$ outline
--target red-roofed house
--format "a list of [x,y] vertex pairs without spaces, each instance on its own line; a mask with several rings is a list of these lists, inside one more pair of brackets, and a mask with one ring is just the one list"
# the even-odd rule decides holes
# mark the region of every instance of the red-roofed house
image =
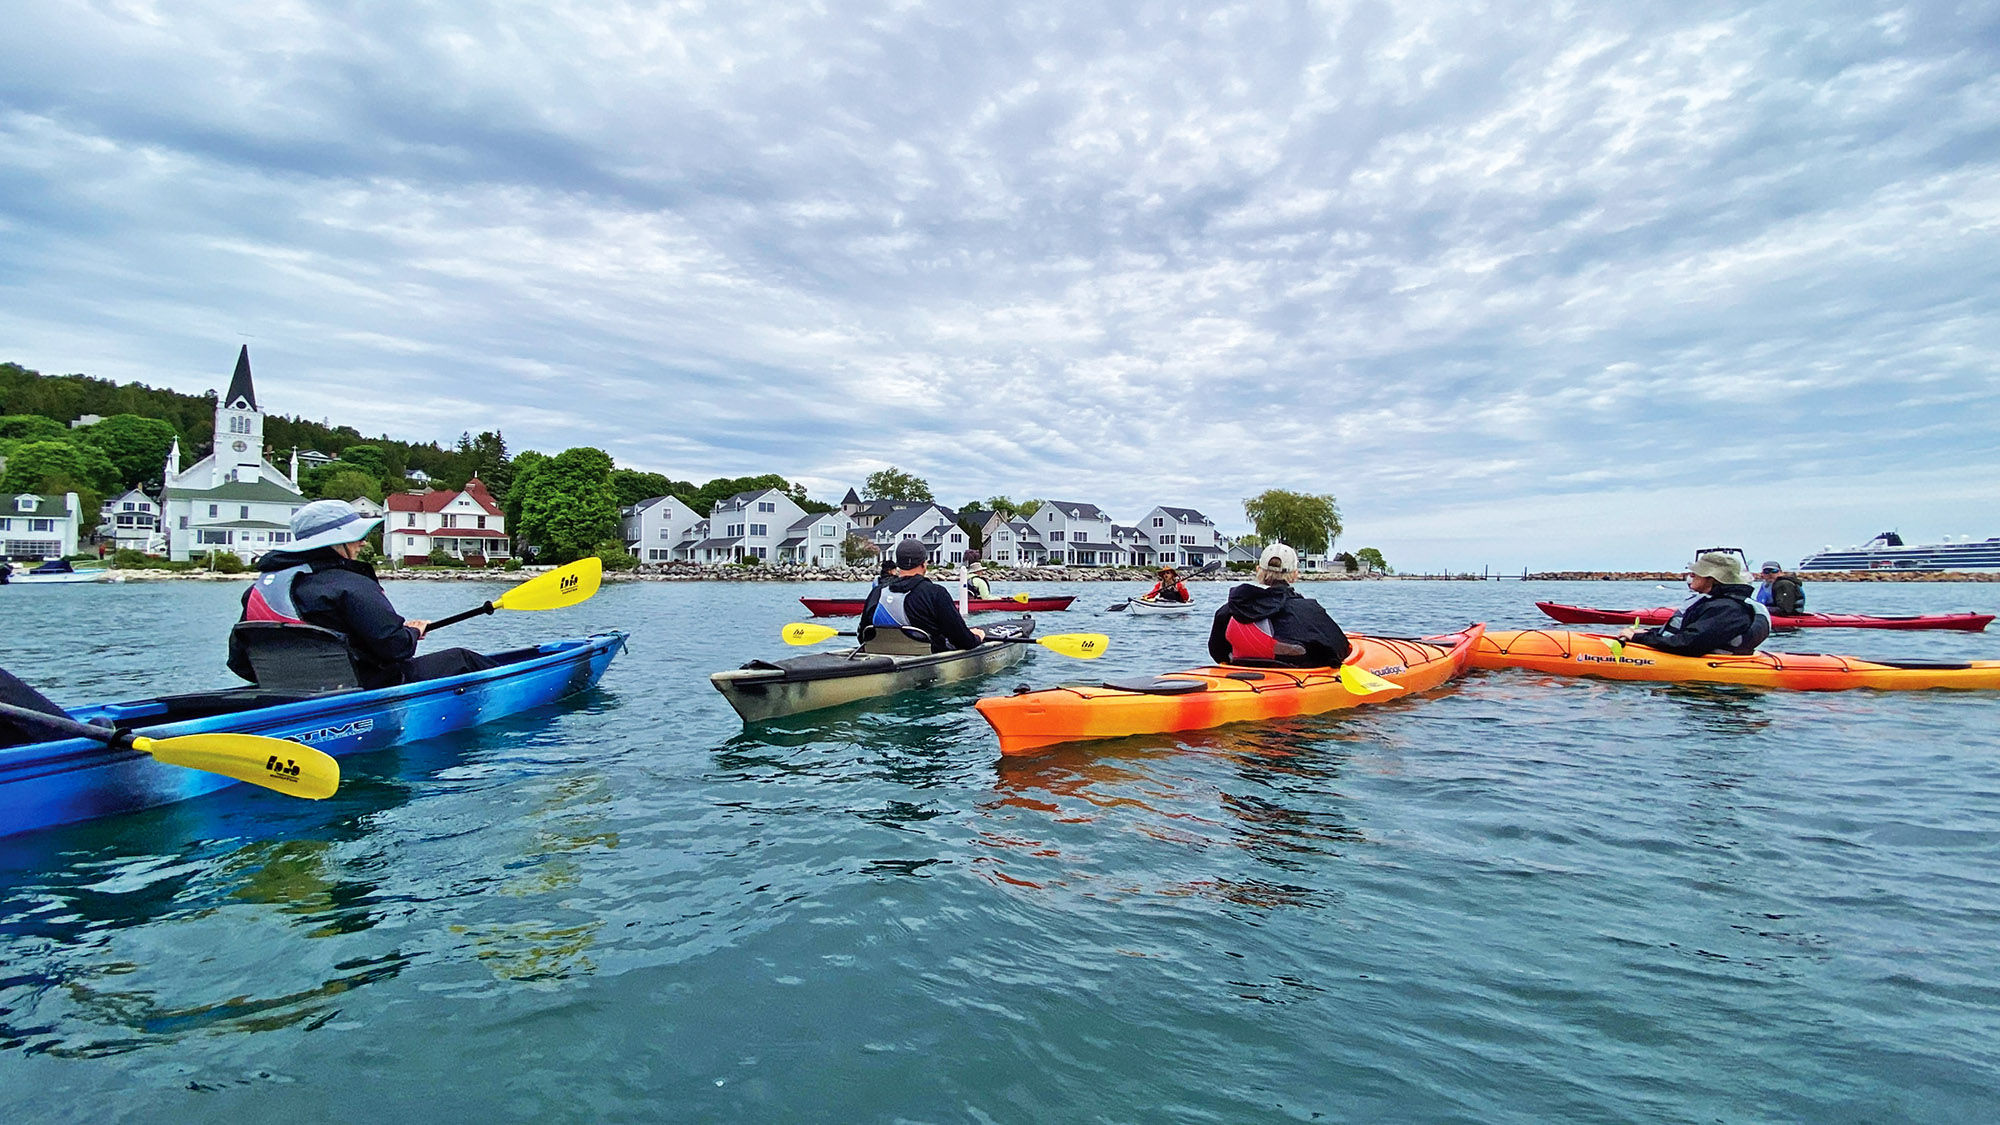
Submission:
[[441,548],[454,557],[479,565],[489,560],[511,557],[511,546],[502,509],[481,481],[474,477],[462,491],[433,490],[389,495],[384,532],[385,555],[396,561],[422,564],[434,549]]

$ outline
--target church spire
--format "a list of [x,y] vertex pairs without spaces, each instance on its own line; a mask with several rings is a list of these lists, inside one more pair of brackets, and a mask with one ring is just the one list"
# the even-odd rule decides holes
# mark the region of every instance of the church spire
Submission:
[[177,435],[173,441],[164,469],[164,487],[174,486],[177,478],[181,472],[181,452]]
[[247,349],[247,343],[241,347],[230,385],[222,401],[223,405],[231,408],[257,410]]

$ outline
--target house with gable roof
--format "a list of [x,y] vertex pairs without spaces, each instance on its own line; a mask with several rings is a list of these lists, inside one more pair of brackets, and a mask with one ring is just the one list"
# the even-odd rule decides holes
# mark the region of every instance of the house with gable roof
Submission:
[[969,543],[962,529],[957,526],[954,512],[933,502],[894,501],[900,507],[881,517],[865,533],[885,558],[891,556],[900,541],[907,538],[921,541],[929,548],[934,563],[962,562]]
[[434,549],[441,549],[454,558],[480,565],[490,560],[511,558],[511,540],[505,529],[505,514],[483,482],[474,476],[462,491],[438,490],[398,493],[387,497],[383,552],[391,559],[414,564],[425,563]]
[[686,558],[678,552],[683,540],[687,539],[696,525],[705,522],[701,515],[676,496],[666,495],[645,499],[621,510],[621,531],[628,550],[645,563],[657,564]]
[[1199,567],[1220,558],[1228,551],[1213,521],[1196,509],[1157,506],[1138,522],[1138,532],[1146,540],[1147,564]]
[[1125,550],[1113,542],[1113,520],[1094,504],[1049,499],[1040,506],[1031,522],[1042,538],[1051,560],[1068,565],[1106,566],[1122,565],[1126,557]]
[[695,561],[715,565],[751,558],[767,562],[777,562],[781,545],[788,536],[790,528],[806,514],[792,498],[779,489],[768,488],[743,492],[716,502],[709,513],[710,536],[695,544]]
[[843,542],[852,529],[851,517],[839,509],[823,513],[807,513],[787,528],[785,537],[779,544],[778,561],[826,567],[843,565]]
[[298,484],[296,453],[289,475],[268,460],[264,448],[264,413],[256,400],[246,344],[241,348],[229,386],[216,404],[213,447],[209,455],[183,471],[178,438],[173,444],[165,466],[161,503],[170,559],[181,561],[219,551],[231,551],[247,562],[290,543],[290,516],[307,502]]
[[0,497],[0,558],[34,562],[49,558],[58,558],[77,553],[83,526],[83,515],[78,494],[71,492],[59,496],[33,493],[22,493]]
[[96,535],[112,550],[127,549],[158,553],[164,550],[164,541],[160,531],[160,512],[158,503],[140,489],[132,488],[122,495],[106,500],[101,507]]

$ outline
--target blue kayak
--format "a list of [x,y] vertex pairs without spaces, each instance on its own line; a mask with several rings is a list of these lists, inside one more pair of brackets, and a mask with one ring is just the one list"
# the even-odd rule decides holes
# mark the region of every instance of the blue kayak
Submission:
[[[336,757],[438,736],[549,703],[593,687],[626,641],[628,634],[616,631],[490,655],[501,666],[457,676],[378,689],[314,694],[285,693],[253,687],[66,709],[77,721],[107,723],[153,738],[224,732],[270,736],[310,745]],[[146,754],[84,739],[61,739],[0,749],[0,836],[29,831],[183,801],[239,783],[218,774],[162,764]]]

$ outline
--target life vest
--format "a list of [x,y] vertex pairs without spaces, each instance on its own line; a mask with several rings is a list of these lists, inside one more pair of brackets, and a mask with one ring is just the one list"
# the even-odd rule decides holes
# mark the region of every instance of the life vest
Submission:
[[1685,616],[1690,609],[1712,598],[1719,600],[1733,600],[1745,605],[1752,611],[1753,621],[1744,631],[1725,642],[1726,649],[1730,654],[1745,655],[1753,653],[1772,633],[1772,625],[1769,608],[1751,598],[1734,598],[1718,594],[1695,594],[1678,609],[1662,629],[1677,633],[1685,627]]
[[304,624],[303,619],[298,615],[293,596],[293,585],[298,578],[312,570],[308,563],[264,574],[252,585],[245,601],[242,621]]
[[1802,583],[1798,578],[1788,575],[1782,575],[1773,579],[1770,584],[1770,604],[1776,612],[1786,615],[1796,615],[1804,611],[1806,601]]
[[1268,621],[1245,622],[1232,616],[1225,627],[1225,639],[1230,647],[1232,661],[1249,660],[1273,661],[1282,656],[1297,656],[1305,654],[1304,646],[1278,639]]
[[881,589],[873,614],[868,624],[877,627],[902,627],[910,625],[905,603],[907,592],[893,591],[885,585]]

